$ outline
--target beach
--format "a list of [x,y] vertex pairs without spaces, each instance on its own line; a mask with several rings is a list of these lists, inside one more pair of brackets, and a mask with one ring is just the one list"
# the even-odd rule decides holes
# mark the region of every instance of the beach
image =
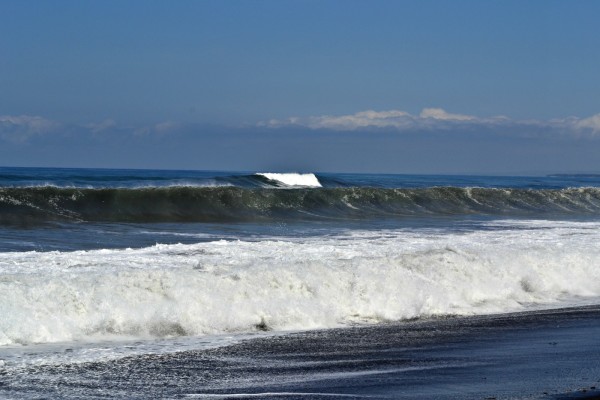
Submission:
[[1,375],[0,395],[6,398],[202,398],[231,399],[277,398],[294,399],[363,398],[376,399],[590,399],[600,398],[600,306],[469,317],[450,317],[337,329],[305,331],[243,340],[235,344],[202,351],[179,352],[170,354],[134,356],[110,361],[30,368],[17,375]]

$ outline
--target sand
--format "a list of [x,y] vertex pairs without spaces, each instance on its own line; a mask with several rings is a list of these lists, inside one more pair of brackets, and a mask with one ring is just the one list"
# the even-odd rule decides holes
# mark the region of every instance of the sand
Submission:
[[600,305],[576,308],[487,316],[445,318],[327,330],[298,332],[246,340],[240,343],[211,350],[133,357],[107,362],[38,368],[16,377],[1,377],[0,397],[59,398],[236,398],[330,399],[335,398],[401,399],[543,399],[600,398]]

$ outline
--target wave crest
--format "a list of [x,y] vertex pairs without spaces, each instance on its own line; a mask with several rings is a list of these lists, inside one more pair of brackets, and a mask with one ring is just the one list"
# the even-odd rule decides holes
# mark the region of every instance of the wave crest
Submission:
[[256,175],[265,177],[269,180],[278,182],[286,186],[314,187],[322,187],[322,186],[318,179],[314,174],[310,173],[301,174],[297,173],[257,173]]

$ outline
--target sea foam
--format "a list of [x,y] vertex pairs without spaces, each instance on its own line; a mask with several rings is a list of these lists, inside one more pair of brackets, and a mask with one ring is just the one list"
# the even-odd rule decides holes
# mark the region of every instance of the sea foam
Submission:
[[521,310],[533,307],[559,306],[578,299],[598,300],[600,290],[600,224],[592,222],[527,222],[497,222],[485,230],[463,232],[429,229],[412,230],[360,231],[333,237],[294,239],[275,238],[257,242],[235,241],[217,241],[186,245],[156,245],[148,248],[65,252],[0,253],[0,344],[5,345],[118,338],[144,338],[241,332],[322,328],[441,315],[467,315]]

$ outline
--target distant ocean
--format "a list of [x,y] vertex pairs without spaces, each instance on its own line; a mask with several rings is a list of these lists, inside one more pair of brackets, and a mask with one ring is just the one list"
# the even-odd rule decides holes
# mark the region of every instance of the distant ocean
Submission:
[[128,356],[144,356],[220,346],[256,335],[275,336],[287,331],[353,326],[441,316],[489,314],[600,303],[600,175],[558,175],[542,177],[446,176],[304,173],[70,169],[0,168],[0,375],[38,374],[41,366],[89,362],[102,363]]

